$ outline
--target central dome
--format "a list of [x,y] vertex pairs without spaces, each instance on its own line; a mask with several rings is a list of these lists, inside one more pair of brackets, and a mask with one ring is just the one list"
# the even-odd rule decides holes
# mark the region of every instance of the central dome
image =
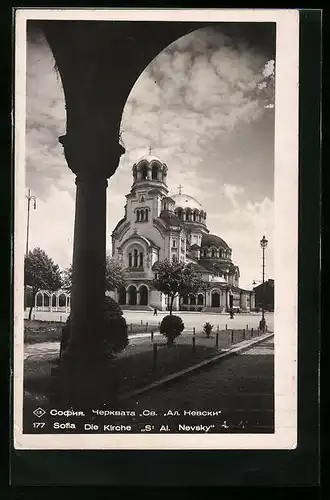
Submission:
[[181,193],[182,194],[176,194],[170,197],[175,201],[175,207],[186,208],[190,208],[194,210],[194,209],[201,210],[203,209],[202,205],[193,197],[192,196]]

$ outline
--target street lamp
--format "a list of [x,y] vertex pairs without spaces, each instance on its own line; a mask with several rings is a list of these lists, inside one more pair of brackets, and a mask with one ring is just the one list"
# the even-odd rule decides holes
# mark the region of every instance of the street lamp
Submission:
[[36,209],[36,197],[31,195],[30,188],[26,197],[28,201],[27,221],[27,229],[26,248],[26,255],[28,255],[29,243],[29,234],[30,216],[30,205],[32,200],[33,202],[33,209]]
[[259,327],[261,331],[265,331],[266,329],[266,323],[264,313],[265,315],[265,289],[264,285],[265,279],[265,250],[267,246],[268,242],[268,241],[264,235],[263,237],[260,241],[260,245],[262,249],[262,318],[259,324]]

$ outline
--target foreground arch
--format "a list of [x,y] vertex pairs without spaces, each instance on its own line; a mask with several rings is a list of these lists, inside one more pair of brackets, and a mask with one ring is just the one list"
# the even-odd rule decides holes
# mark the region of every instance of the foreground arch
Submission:
[[76,176],[76,200],[74,234],[72,287],[71,298],[71,323],[69,344],[61,357],[58,374],[59,382],[57,393],[65,407],[72,405],[81,406],[82,402],[88,406],[96,407],[104,400],[109,401],[110,387],[103,381],[111,378],[104,371],[108,369],[108,359],[104,354],[102,337],[103,325],[103,306],[105,286],[106,212],[106,195],[107,181],[115,172],[124,149],[118,142],[122,113],[128,96],[136,80],[156,55],[171,43],[186,34],[211,24],[187,22],[150,23],[146,22],[70,21],[48,20],[35,22],[43,31],[54,56],[57,68],[61,78],[65,97],[67,119],[66,134],[60,138],[68,166]]

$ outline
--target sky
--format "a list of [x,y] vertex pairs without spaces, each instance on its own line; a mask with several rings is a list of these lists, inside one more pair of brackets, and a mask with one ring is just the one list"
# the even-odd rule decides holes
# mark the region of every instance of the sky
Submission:
[[[168,184],[170,194],[177,194],[179,185],[183,186],[183,192],[197,198],[207,213],[207,224],[210,232],[221,236],[233,250],[233,262],[240,267],[240,286],[251,289],[252,283],[262,278],[260,239],[265,234],[269,241],[266,253],[266,278],[273,278],[274,156],[274,63],[275,55],[271,43],[258,43],[258,27],[254,25],[245,29],[227,31],[219,24],[215,27],[203,28],[181,38],[162,51],[149,65],[136,81],[127,100],[122,118],[120,139],[126,150],[115,173],[109,181],[107,208],[107,249],[111,249],[111,232],[124,213],[125,196],[130,190],[132,182],[132,164],[150,150],[168,165]],[[67,166],[58,137],[66,132],[65,102],[60,78],[54,67],[54,58],[45,40],[40,36],[28,37],[27,50],[26,112],[26,186],[37,199],[37,209],[31,210],[29,248],[40,247],[63,269],[70,265],[72,258],[75,192],[74,175]]]

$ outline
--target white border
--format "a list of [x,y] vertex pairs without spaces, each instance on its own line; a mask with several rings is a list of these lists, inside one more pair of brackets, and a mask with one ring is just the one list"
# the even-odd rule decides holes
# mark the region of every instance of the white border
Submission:
[[[16,14],[15,84],[15,212],[14,239],[14,430],[14,449],[204,449],[294,449],[297,445],[297,303],[298,281],[298,110],[299,10],[270,10],[249,9],[245,10],[219,9],[204,10],[198,9],[141,9],[100,9],[96,10],[50,9],[17,9]],[[125,434],[73,435],[69,434],[29,435],[22,433],[23,379],[23,324],[24,271],[25,161],[25,106],[26,62],[26,23],[27,19],[110,20],[228,22],[277,22],[275,136],[275,249],[274,253],[275,299],[275,434],[265,434],[183,434]]]

